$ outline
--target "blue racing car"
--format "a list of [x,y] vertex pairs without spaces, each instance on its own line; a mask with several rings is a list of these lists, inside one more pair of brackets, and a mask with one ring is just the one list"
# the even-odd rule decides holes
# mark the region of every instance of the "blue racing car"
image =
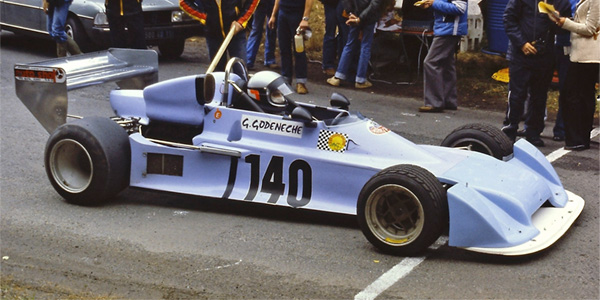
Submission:
[[[523,139],[513,145],[496,127],[483,124],[467,124],[451,132],[440,146],[417,145],[357,112],[350,110],[350,102],[343,96],[333,92],[328,107],[292,101],[289,96],[292,92],[284,78],[272,71],[261,71],[250,77],[242,60],[230,59],[226,71],[183,77],[157,82],[156,53],[150,50],[111,49],[106,51],[30,64],[17,64],[14,69],[17,95],[51,135],[46,145],[45,164],[48,177],[55,190],[70,203],[93,206],[111,198],[127,187],[132,187],[217,198],[238,200],[355,215],[366,238],[381,251],[398,255],[415,255],[423,251],[443,234],[448,234],[448,245],[479,252],[504,255],[525,255],[545,249],[561,237],[581,213],[584,205],[583,199],[565,190],[552,166],[536,148]],[[109,81],[117,81],[121,88],[111,91],[110,101],[115,117],[83,117],[67,123],[67,91]]]

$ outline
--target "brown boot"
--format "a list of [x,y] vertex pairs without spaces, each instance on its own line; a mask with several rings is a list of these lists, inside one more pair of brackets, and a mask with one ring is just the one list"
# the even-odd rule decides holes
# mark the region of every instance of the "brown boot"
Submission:
[[67,43],[57,43],[57,57],[66,57],[67,55]]
[[68,52],[72,55],[82,54],[82,52],[77,44],[72,37],[68,37],[67,40],[66,45],[67,43],[67,48]]

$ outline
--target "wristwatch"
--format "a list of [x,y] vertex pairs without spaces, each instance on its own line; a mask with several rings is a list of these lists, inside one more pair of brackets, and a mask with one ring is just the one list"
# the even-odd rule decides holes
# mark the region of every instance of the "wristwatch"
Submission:
[[309,17],[306,17],[306,16],[302,18],[302,20],[307,21],[309,21]]

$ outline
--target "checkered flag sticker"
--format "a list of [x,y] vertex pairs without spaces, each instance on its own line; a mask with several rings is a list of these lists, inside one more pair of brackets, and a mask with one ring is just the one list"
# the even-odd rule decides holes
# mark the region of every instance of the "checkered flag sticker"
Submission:
[[346,151],[348,143],[349,137],[345,134],[327,130],[320,130],[319,136],[317,144],[317,148],[321,150],[342,153]]

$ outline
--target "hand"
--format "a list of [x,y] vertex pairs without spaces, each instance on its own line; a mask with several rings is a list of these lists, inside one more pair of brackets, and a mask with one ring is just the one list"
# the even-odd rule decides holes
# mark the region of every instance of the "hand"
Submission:
[[299,27],[302,31],[307,29],[310,28],[308,21],[305,20],[301,20],[300,25],[299,23]]
[[49,13],[48,12],[49,5],[47,1],[45,0],[43,2],[43,9],[45,14]]
[[351,13],[350,14],[348,20],[346,21],[346,25],[351,26],[355,26],[359,24],[360,22],[360,18]]
[[231,25],[231,28],[235,28],[234,34],[238,34],[237,33],[244,30],[244,28],[241,24],[236,21],[233,21]]
[[434,0],[425,0],[425,2],[419,7],[423,9],[427,9],[433,5]]
[[269,18],[268,23],[269,29],[275,29],[276,25],[276,15],[273,15]]
[[533,55],[537,54],[537,49],[530,43],[528,42],[524,44],[521,49],[522,51],[525,55]]

